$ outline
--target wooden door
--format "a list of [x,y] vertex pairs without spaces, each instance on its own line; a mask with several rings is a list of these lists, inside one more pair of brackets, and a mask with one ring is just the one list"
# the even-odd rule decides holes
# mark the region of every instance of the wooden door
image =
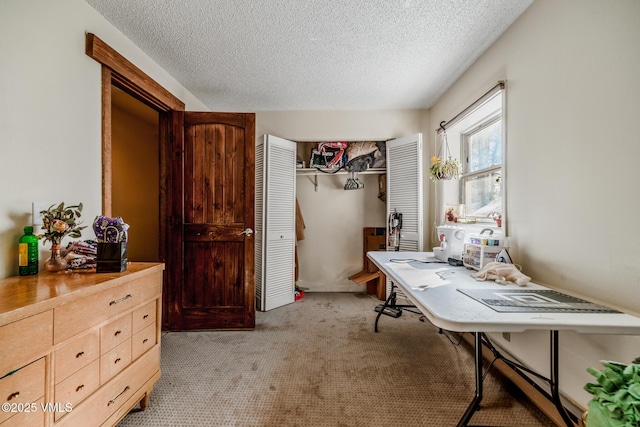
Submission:
[[165,293],[166,325],[172,330],[215,329],[246,329],[255,327],[254,278],[254,207],[255,115],[235,113],[174,112],[170,132],[173,136],[170,185],[171,215],[169,219],[169,259],[167,259],[168,279]]

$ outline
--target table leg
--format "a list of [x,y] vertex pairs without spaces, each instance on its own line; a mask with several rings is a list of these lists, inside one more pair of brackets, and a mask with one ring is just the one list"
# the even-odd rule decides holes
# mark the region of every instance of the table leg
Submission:
[[561,402],[559,390],[559,331],[553,329],[550,334],[551,365],[550,372],[550,383],[552,395],[552,399],[559,413],[567,427],[572,427],[576,425],[574,423]]
[[391,289],[388,297],[385,301],[382,308],[378,313],[376,317],[375,322],[374,331],[378,333],[378,322],[385,308],[391,305],[395,305],[396,297],[395,290],[395,286],[392,281],[391,284]]
[[483,396],[483,370],[482,339],[482,333],[478,332],[474,332],[475,342],[475,371],[476,389],[475,396],[457,425],[459,427],[466,427],[472,416],[478,409]]

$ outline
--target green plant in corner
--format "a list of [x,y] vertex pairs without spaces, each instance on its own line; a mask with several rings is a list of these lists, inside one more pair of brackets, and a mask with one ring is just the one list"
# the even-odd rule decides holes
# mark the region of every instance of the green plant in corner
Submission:
[[587,371],[597,379],[597,383],[589,383],[585,385],[584,389],[594,396],[588,405],[587,427],[630,427],[640,425],[640,368],[640,357],[634,360],[631,364],[627,365],[621,363],[609,361],[600,361],[605,369],[599,370],[588,367]]

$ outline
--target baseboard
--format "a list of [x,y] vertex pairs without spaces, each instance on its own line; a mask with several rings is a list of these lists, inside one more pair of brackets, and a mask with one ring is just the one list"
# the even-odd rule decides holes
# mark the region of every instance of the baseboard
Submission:
[[[550,401],[532,385],[524,379],[515,371],[511,367],[501,360],[497,360],[494,364],[492,369],[498,370],[501,374],[507,378],[523,392],[529,399],[536,406],[558,426],[565,427],[566,425],[557,410],[554,404]],[[475,343],[473,335],[465,333],[463,336],[464,341],[468,344],[468,347],[472,353]],[[493,360],[494,356],[492,352],[487,347],[483,346],[482,352],[485,359],[489,361]],[[586,409],[580,407],[577,403],[572,402],[572,404],[580,415],[574,411],[570,411],[579,418],[581,418]]]
[[305,284],[299,283],[299,285],[305,289],[305,292],[326,293],[342,292],[349,293],[363,293],[366,288],[360,285],[358,285],[350,281],[348,285],[329,285]]

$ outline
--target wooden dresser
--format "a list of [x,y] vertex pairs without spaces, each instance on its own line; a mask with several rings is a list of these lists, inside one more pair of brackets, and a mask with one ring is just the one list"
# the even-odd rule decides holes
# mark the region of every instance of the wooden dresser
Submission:
[[160,378],[161,301],[164,264],[154,263],[129,263],[127,271],[120,273],[98,273],[80,272],[52,274],[44,272],[36,276],[14,277],[0,280],[0,415],[0,426],[67,426],[114,425],[139,403],[142,409],[146,407],[155,382]]

